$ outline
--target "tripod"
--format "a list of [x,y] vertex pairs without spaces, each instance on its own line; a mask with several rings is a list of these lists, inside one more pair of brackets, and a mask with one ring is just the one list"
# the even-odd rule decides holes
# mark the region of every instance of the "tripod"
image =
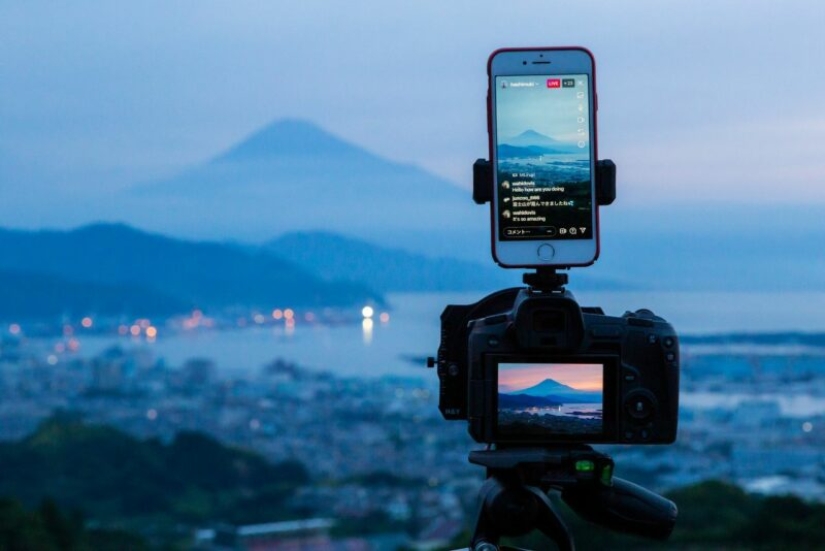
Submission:
[[563,501],[583,518],[614,530],[656,539],[666,539],[673,529],[678,511],[674,503],[633,483],[612,476],[613,460],[607,455],[594,451],[591,447],[583,445],[570,448],[515,448],[470,452],[469,462],[487,467],[487,479],[480,491],[480,507],[470,547],[470,551],[498,551],[500,538],[506,536],[520,536],[536,529],[555,541],[561,551],[573,551],[575,547],[572,535],[546,494],[550,489],[560,491]]

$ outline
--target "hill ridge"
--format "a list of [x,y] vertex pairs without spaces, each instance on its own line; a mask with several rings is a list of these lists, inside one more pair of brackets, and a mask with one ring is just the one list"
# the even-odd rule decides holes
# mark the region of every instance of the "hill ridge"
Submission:
[[[88,289],[118,288],[122,290],[139,288],[171,298],[173,304],[186,304],[203,308],[299,306],[354,306],[368,302],[383,304],[383,298],[365,285],[355,282],[326,281],[284,259],[261,250],[245,250],[239,247],[215,242],[189,241],[141,231],[123,224],[95,223],[68,231],[49,230],[33,231],[0,229],[0,271],[36,274],[40,277],[89,286]],[[70,296],[66,295],[56,307],[66,308]],[[25,279],[19,280],[16,291],[25,290]],[[28,291],[29,300],[37,299]]]

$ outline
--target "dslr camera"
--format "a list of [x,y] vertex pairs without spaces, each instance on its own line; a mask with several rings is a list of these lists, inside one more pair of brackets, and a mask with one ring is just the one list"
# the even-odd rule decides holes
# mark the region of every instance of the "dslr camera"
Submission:
[[677,433],[679,380],[679,346],[677,334],[669,323],[645,309],[625,313],[622,317],[608,316],[598,307],[581,308],[570,292],[558,287],[548,291],[527,286],[498,291],[471,305],[447,305],[441,316],[441,339],[435,364],[440,382],[439,409],[446,420],[468,420],[470,435],[479,443],[495,444],[499,447],[586,444],[665,444],[674,442]]

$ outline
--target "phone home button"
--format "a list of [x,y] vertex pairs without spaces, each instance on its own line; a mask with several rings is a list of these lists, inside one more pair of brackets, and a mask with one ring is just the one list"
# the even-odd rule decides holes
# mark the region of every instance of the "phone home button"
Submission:
[[552,260],[555,254],[555,250],[553,246],[549,244],[545,243],[540,245],[537,249],[537,254],[540,260],[544,261],[548,261]]

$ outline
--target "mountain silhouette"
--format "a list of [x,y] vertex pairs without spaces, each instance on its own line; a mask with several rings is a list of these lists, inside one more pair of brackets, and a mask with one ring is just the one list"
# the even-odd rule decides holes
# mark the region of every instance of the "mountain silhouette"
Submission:
[[166,316],[189,311],[193,308],[193,303],[177,299],[157,291],[133,284],[103,284],[72,281],[51,275],[0,270],[0,321],[21,321],[55,319],[65,316],[78,319],[90,314],[114,317],[118,316],[143,317]]
[[561,143],[560,141],[531,129],[523,132],[520,134],[512,138],[503,140],[502,143],[514,146],[519,146],[523,147],[532,146],[555,146]]
[[[206,162],[170,178],[136,187],[120,197],[121,214],[133,224],[176,235],[233,237],[237,239],[264,241],[284,233],[299,231],[332,231],[389,245],[421,245],[436,254],[456,254],[454,242],[477,243],[480,258],[488,251],[488,215],[472,203],[470,192],[412,165],[390,161],[343,140],[306,121],[287,119],[270,124]],[[468,160],[468,184],[472,161]],[[453,241],[445,244],[445,235]]]
[[514,409],[537,408],[555,408],[559,406],[564,405],[564,401],[540,396],[534,396],[523,394],[506,394],[500,393],[498,396],[498,409]]
[[544,155],[556,155],[573,154],[578,151],[577,144],[569,142],[563,142],[543,134],[531,129],[511,138],[501,141],[497,148],[497,154],[500,159],[510,159],[538,157]]
[[[125,167],[112,186],[76,186],[48,151],[38,158],[23,157],[0,146],[0,219],[5,227],[36,229],[46,227],[67,229],[98,221],[119,222],[184,239],[262,243],[291,232],[324,231],[422,255],[490,263],[489,207],[473,205],[469,189],[473,157],[486,155],[486,148],[466,159],[466,190],[412,165],[386,160],[309,122],[295,119],[276,121],[172,174],[147,180],[125,192],[122,181],[143,178],[144,171]],[[643,200],[637,199],[600,208],[600,258],[594,266],[575,272],[570,281],[574,288],[675,291],[822,292],[825,233],[820,206],[816,202],[759,204],[724,201],[720,203]],[[153,175],[162,169],[148,159],[145,163]],[[619,197],[625,197],[625,186],[634,183],[619,181]],[[772,232],[765,233],[759,221],[770,220]],[[558,142],[538,147],[566,147],[566,142]],[[615,158],[620,171],[628,159]],[[433,119],[433,132],[438,132],[441,122]],[[536,141],[528,129],[525,141]],[[772,259],[766,270],[765,258]]]
[[299,119],[283,119],[261,129],[215,158],[212,163],[231,162],[243,162],[251,160],[264,160],[280,157],[305,156],[345,157],[371,159],[381,162],[379,158],[324,131],[318,126]]
[[516,283],[512,273],[498,269],[492,262],[479,263],[443,258],[433,258],[395,248],[382,247],[363,241],[328,232],[293,232],[282,236],[266,244],[264,248],[312,273],[322,275],[325,279],[355,281],[362,282],[379,292],[461,291],[486,289],[509,286]]
[[545,396],[556,393],[570,393],[581,392],[576,389],[558,382],[549,378],[538,384],[519,391],[519,393],[534,396]]
[[598,391],[590,391],[580,390],[558,382],[549,378],[533,386],[523,389],[506,393],[513,396],[522,396],[537,397],[558,403],[578,403],[601,402],[602,398],[602,392]]
[[544,155],[551,155],[566,154],[571,152],[573,148],[562,149],[558,147],[552,148],[540,146],[514,146],[506,144],[498,145],[497,152],[499,159],[528,158],[532,158]]
[[[60,284],[67,291],[79,291],[88,296],[97,295],[110,311],[118,305],[110,297],[116,295],[112,287],[127,291],[141,288],[148,309],[150,299],[159,305],[151,310],[166,312],[171,308],[198,306],[202,308],[300,306],[351,306],[370,301],[382,303],[381,297],[360,283],[326,281],[272,254],[219,243],[186,241],[143,232],[121,224],[96,224],[69,231],[21,231],[0,229],[0,270],[16,273],[38,274],[45,277],[30,280],[45,285],[53,280],[71,282],[76,285]],[[51,307],[76,310],[80,308],[72,296],[51,292],[56,304]],[[24,285],[27,278],[4,278],[5,282],[17,282],[17,292],[35,293],[38,287]],[[87,302],[93,306],[96,302],[90,298]],[[170,299],[161,305],[163,296]],[[129,307],[129,313],[140,309]]]

